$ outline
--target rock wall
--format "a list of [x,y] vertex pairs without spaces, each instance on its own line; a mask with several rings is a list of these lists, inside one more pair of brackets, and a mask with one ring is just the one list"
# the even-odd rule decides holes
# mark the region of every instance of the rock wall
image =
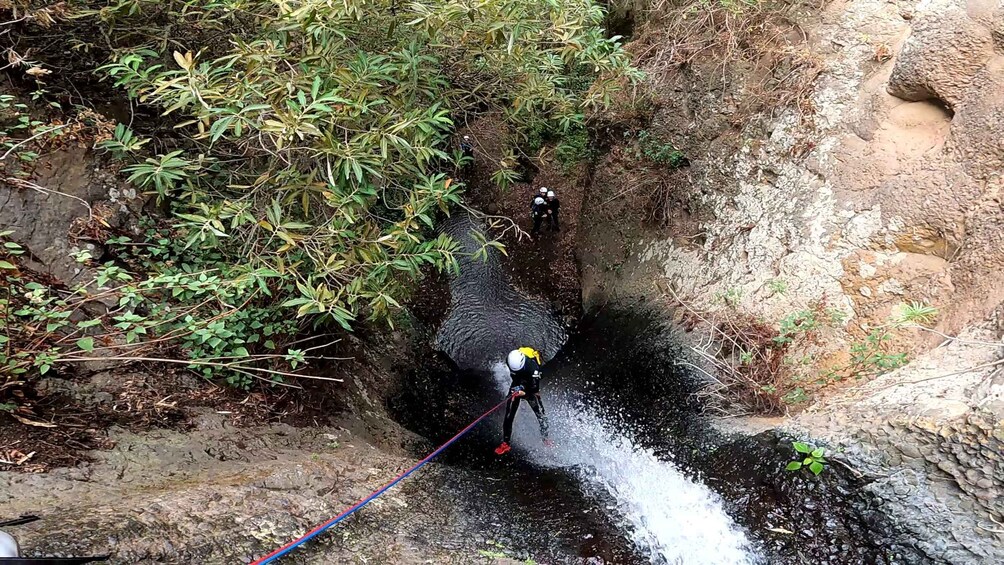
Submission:
[[919,547],[932,557],[947,563],[994,563],[1004,561],[1004,508],[1000,503],[1004,490],[1004,378],[1001,370],[1000,347],[992,345],[995,333],[987,328],[967,331],[962,337],[924,355],[906,367],[857,388],[848,390],[802,413],[787,424],[788,430],[798,436],[810,435],[824,439],[871,479],[869,488],[882,502],[884,511],[897,518],[913,532]]
[[[671,172],[643,159],[632,143],[615,142],[599,163],[585,199],[582,224],[594,227],[583,235],[582,265],[586,308],[615,300],[653,300],[669,303],[661,289],[670,285],[686,302],[706,310],[736,309],[773,323],[820,300],[847,313],[847,322],[827,336],[811,360],[818,372],[871,329],[885,324],[896,306],[908,301],[926,302],[940,309],[935,331],[902,332],[895,346],[911,353],[912,363],[865,386],[855,386],[819,403],[789,425],[799,434],[823,437],[846,450],[846,460],[870,475],[872,488],[889,513],[905,520],[932,561],[955,563],[1004,562],[1002,427],[1001,333],[994,310],[1004,302],[1004,218],[1000,173],[1004,158],[1004,13],[998,2],[850,0],[798,10],[801,25],[786,46],[822,70],[801,106],[737,116],[755,94],[743,80],[723,80],[723,65],[710,54],[673,66],[649,55],[650,121],[635,125],[666,139],[686,154],[691,167]],[[663,189],[674,206],[662,226],[639,220],[652,202],[636,195]],[[944,339],[962,332],[970,342]],[[654,48],[645,43],[635,50],[647,55]]]
[[[141,434],[115,433],[116,448],[96,454],[97,462],[42,474],[0,474],[0,516],[39,514],[44,520],[15,530],[26,556],[56,556],[111,553],[111,563],[246,563],[286,543],[378,487],[414,462],[383,447],[379,450],[363,435],[338,427],[297,428],[281,425],[253,428],[235,428],[221,415],[208,412],[195,420],[195,429],[186,433],[164,430]],[[428,531],[439,531],[440,537],[462,534],[450,502],[424,492],[414,481],[388,493],[361,518],[291,556],[295,563],[430,563],[464,563],[471,553],[453,555],[421,541]],[[451,540],[438,539],[435,547],[445,547]]]
[[[1001,21],[994,5],[945,1],[915,3],[857,0],[828,5],[822,12],[804,16],[804,38],[788,45],[816,61],[822,70],[807,101],[811,111],[794,108],[734,119],[748,94],[743,81],[722,81],[722,66],[700,60],[668,69],[660,67],[649,76],[655,107],[648,126],[685,152],[692,166],[683,173],[663,176],[659,182],[670,185],[681,212],[660,229],[628,227],[620,241],[640,241],[622,259],[607,253],[593,254],[611,234],[601,229],[586,245],[584,268],[599,286],[615,292],[634,285],[633,271],[645,282],[638,291],[650,291],[652,277],[663,277],[696,305],[715,306],[728,294],[742,309],[775,320],[823,297],[849,314],[849,329],[882,323],[896,305],[909,299],[931,303],[942,311],[939,328],[951,334],[982,318],[1004,299],[998,274],[1004,259],[999,167],[1004,156],[1000,81],[1004,81],[1004,51],[992,34]],[[597,167],[585,220],[607,225],[638,216],[637,206],[622,188],[644,192],[656,165],[641,165],[625,146],[615,146]],[[610,260],[622,261],[632,268],[610,272]],[[786,291],[773,291],[771,281],[783,281]]]
[[[70,285],[81,275],[81,267],[72,256],[72,252],[85,248],[95,250],[102,242],[89,240],[88,228],[121,227],[134,223],[145,198],[117,176],[114,169],[109,169],[95,153],[83,146],[72,145],[48,153],[40,159],[33,178],[29,183],[15,178],[0,182],[0,228],[12,231],[10,238],[23,246],[27,252],[24,258],[28,267]],[[99,260],[101,252],[91,253]]]

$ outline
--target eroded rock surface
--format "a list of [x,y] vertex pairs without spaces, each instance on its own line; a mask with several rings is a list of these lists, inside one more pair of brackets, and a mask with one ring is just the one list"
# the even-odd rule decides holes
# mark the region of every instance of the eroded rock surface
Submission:
[[928,0],[918,4],[911,26],[910,36],[897,57],[888,85],[889,93],[904,100],[917,101],[937,100],[953,108],[966,98],[974,78],[994,52],[994,42],[989,25],[993,20],[984,15],[979,2],[967,3],[956,0]]
[[[113,563],[245,563],[286,543],[386,482],[414,461],[376,448],[363,438],[341,428],[295,428],[283,425],[244,429],[228,426],[221,415],[207,414],[197,420],[198,428],[188,433],[156,430],[139,436],[126,433],[113,434],[118,446],[108,452],[96,452],[96,463],[58,470],[42,475],[0,474],[0,516],[39,514],[44,520],[17,530],[24,553],[29,556],[57,556],[110,553]],[[292,563],[470,563],[471,552],[453,554],[442,547],[463,547],[462,530],[449,502],[424,491],[421,478],[388,492],[355,519],[290,557]],[[444,539],[433,544],[422,539],[431,532]]]
[[999,503],[1004,492],[1004,423],[999,416],[1004,412],[1004,384],[1000,358],[1001,348],[990,330],[968,331],[960,341],[950,342],[917,359],[908,366],[831,399],[798,416],[789,426],[799,434],[809,433],[829,440],[866,473],[877,478],[869,488],[883,501],[886,510],[914,530],[918,545],[930,556],[951,563],[995,563],[1004,560],[1004,535],[997,523],[1004,521],[1004,507]]

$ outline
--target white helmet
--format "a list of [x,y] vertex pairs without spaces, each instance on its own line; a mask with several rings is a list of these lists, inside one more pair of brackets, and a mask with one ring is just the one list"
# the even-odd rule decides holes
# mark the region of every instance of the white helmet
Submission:
[[545,187],[540,187],[539,191],[542,195],[546,195],[548,191],[549,190]]
[[12,536],[4,532],[0,531],[0,558],[16,558],[20,556],[18,543]]
[[548,198],[552,198],[556,196],[554,192],[552,191],[547,191],[546,195]]
[[525,366],[526,356],[520,351],[517,349],[510,352],[507,357],[507,365],[511,371],[519,371]]
[[534,204],[539,205],[541,205],[545,203],[545,201],[544,199],[540,197],[536,197],[534,200]]
[[463,138],[466,142],[467,141],[471,138],[467,135],[464,135]]

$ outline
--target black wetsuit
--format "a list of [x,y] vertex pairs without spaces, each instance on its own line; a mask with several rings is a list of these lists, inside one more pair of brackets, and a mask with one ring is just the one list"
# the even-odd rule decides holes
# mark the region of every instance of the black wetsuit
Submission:
[[542,221],[547,216],[548,206],[546,201],[542,204],[538,204],[531,202],[531,216],[533,223],[533,227],[531,231],[531,235],[535,236],[539,234]]
[[466,164],[469,165],[472,163],[474,158],[474,147],[470,143],[466,141],[462,141],[460,144],[460,148],[462,152],[463,156],[467,157],[471,160]]
[[520,400],[525,400],[534,412],[538,420],[542,437],[547,439],[549,428],[547,418],[539,392],[540,374],[540,366],[535,359],[527,356],[524,367],[519,371],[510,371],[512,379],[509,391],[510,397],[518,386],[525,392],[525,396],[512,398],[507,402],[503,430],[503,441],[508,444],[511,440],[513,423],[520,404]]
[[549,228],[555,231],[560,231],[559,220],[559,211],[560,205],[559,201],[556,197],[547,201],[546,204],[549,210],[548,221]]

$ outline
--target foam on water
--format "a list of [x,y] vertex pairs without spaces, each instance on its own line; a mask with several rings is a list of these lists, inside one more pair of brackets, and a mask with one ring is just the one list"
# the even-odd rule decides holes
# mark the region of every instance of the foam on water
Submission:
[[[704,485],[690,480],[671,462],[660,459],[651,450],[638,447],[612,423],[581,402],[559,395],[545,395],[544,402],[551,422],[552,436],[556,444],[552,450],[541,447],[536,420],[527,406],[518,413],[514,433],[514,446],[541,465],[573,468],[588,488],[601,489],[617,502],[617,512],[622,516],[633,542],[656,563],[696,565],[709,564],[754,564],[758,561],[746,536],[725,512],[720,497]],[[504,394],[509,384],[508,369],[500,362],[491,368],[500,389]]]

